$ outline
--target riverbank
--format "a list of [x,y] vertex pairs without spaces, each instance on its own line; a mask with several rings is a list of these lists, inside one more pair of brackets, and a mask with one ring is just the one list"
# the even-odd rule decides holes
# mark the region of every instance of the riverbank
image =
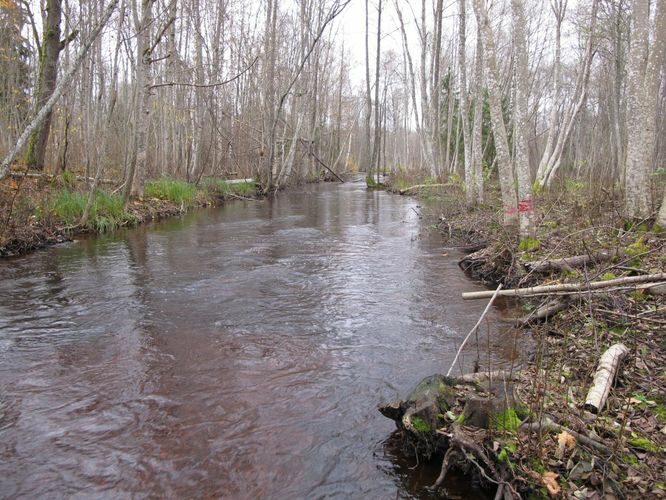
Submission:
[[[648,221],[628,226],[620,215],[615,194],[572,183],[555,195],[543,194],[536,199],[537,234],[534,239],[522,243],[502,226],[497,193],[487,193],[488,204],[469,212],[460,201],[465,195],[454,185],[424,187],[414,190],[422,201],[422,216],[445,237],[444,247],[465,249],[468,253],[459,264],[470,275],[494,289],[500,282],[505,289],[545,285],[581,285],[578,292],[551,290],[551,293],[518,298],[524,315],[516,318],[516,328],[524,338],[521,345],[530,345],[512,376],[516,380],[512,385],[524,411],[514,425],[482,431],[456,422],[445,431],[453,440],[459,426],[478,448],[505,475],[495,478],[481,456],[474,465],[457,465],[473,473],[492,490],[500,481],[505,499],[516,493],[529,497],[584,498],[665,498],[666,442],[666,344],[666,287],[651,283],[631,284],[666,272],[666,235]],[[599,360],[609,347],[620,344],[628,349],[606,401],[597,414],[587,400]]]
[[218,206],[229,200],[242,199],[257,199],[263,195],[253,182],[231,182],[216,178],[204,179],[199,186],[167,178],[146,182],[144,199],[133,200],[125,207],[119,189],[105,184],[97,192],[91,206],[88,220],[82,224],[82,216],[88,200],[89,189],[87,183],[66,172],[58,176],[45,175],[39,176],[13,175],[0,181],[0,257],[9,257],[22,255],[40,248],[70,240],[74,236],[85,233],[100,234],[120,228],[180,215],[192,208]]

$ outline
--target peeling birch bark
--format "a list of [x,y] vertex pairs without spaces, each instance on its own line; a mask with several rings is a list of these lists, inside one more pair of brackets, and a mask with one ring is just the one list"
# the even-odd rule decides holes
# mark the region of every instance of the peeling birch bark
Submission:
[[599,363],[592,385],[587,395],[584,407],[595,414],[602,410],[605,404],[618,371],[620,363],[624,357],[628,356],[629,350],[624,344],[615,344],[608,349],[601,357]]

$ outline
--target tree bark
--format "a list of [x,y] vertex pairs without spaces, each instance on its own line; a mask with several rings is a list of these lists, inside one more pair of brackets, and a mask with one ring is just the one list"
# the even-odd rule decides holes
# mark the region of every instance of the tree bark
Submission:
[[[61,32],[60,26],[62,14],[61,0],[47,0],[46,5],[47,16],[43,32],[41,48],[39,55],[39,70],[36,88],[36,110],[41,109],[53,94],[57,83],[58,59],[65,42],[60,40]],[[52,111],[49,111],[46,115],[38,128],[31,134],[26,157],[26,163],[30,169],[43,170],[50,129]]]
[[599,363],[594,379],[593,383],[586,397],[585,408],[594,413],[598,413],[603,409],[617,374],[622,359],[628,355],[629,349],[622,344],[615,344],[608,349],[601,357]]
[[527,23],[523,0],[512,0],[514,46],[516,61],[516,76],[515,80],[516,94],[514,114],[514,146],[515,150],[514,163],[518,195],[518,208],[520,228],[520,238],[525,239],[531,237],[534,232],[534,211],[532,193],[528,136],[528,104],[529,82]]
[[458,55],[459,77],[460,107],[460,116],[462,131],[464,150],[464,162],[465,184],[466,204],[470,207],[476,204],[478,197],[476,192],[477,186],[476,180],[474,176],[475,172],[473,167],[469,125],[469,110],[466,71],[467,73],[466,56],[466,0],[459,0],[459,32]]
[[651,216],[650,183],[650,173],[656,141],[656,121],[658,109],[657,102],[660,83],[660,73],[666,50],[666,1],[659,0],[656,4],[655,36],[648,53],[649,35],[649,0],[634,0],[632,9],[633,31],[629,57],[628,88],[628,140],[625,167],[625,216],[640,219]]
[[480,26],[477,25],[475,65],[474,74],[475,95],[474,120],[472,130],[472,153],[473,173],[476,183],[476,189],[477,203],[481,205],[484,201],[483,156],[483,148],[482,144],[483,138],[483,110],[484,104],[483,81],[484,77],[483,58],[483,44]]
[[[503,296],[517,296],[546,295],[560,293],[572,293],[609,288],[616,286],[623,286],[662,281],[666,280],[666,273],[657,273],[655,274],[618,278],[609,280],[585,283],[570,283],[550,285],[545,285],[523,288],[503,290],[499,294]],[[480,292],[467,292],[462,294],[463,299],[481,299],[491,297],[494,293],[491,291],[484,291]]]
[[142,0],[142,13],[137,29],[137,51],[135,65],[136,88],[139,94],[139,105],[136,111],[135,147],[135,159],[129,169],[124,192],[124,201],[126,206],[131,196],[139,198],[143,197],[147,154],[147,134],[149,125],[151,88],[150,87],[150,74],[151,28],[153,23],[152,8],[155,0]]
[[506,128],[503,115],[502,104],[502,96],[499,78],[499,73],[494,39],[484,0],[473,0],[473,4],[477,22],[481,27],[483,38],[491,119],[496,151],[503,207],[504,221],[505,225],[510,226],[516,225],[518,221],[518,200],[515,186]]
[[111,0],[99,22],[91,32],[90,39],[85,42],[81,50],[73,62],[71,67],[67,71],[56,87],[48,100],[41,108],[37,114],[30,123],[24,130],[13,149],[9,152],[0,165],[0,179],[4,178],[7,174],[10,166],[33,132],[36,131],[52,110],[55,104],[62,95],[69,87],[73,78],[90,49],[111,16],[117,5],[119,0]]

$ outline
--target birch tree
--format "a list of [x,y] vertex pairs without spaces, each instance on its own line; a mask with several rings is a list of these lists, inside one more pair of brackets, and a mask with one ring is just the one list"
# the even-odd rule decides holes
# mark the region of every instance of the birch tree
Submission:
[[98,24],[94,28],[91,32],[90,38],[84,43],[82,48],[70,67],[56,86],[52,94],[48,100],[39,110],[20,136],[14,146],[5,157],[0,165],[0,179],[4,178],[9,171],[10,166],[27,142],[29,138],[39,127],[50,113],[58,100],[68,88],[80,66],[93,44],[108,21],[116,7],[119,0],[110,0],[104,13]]
[[625,165],[625,215],[630,218],[641,219],[648,218],[652,214],[649,183],[656,140],[657,100],[659,93],[661,69],[666,51],[666,0],[656,1],[654,39],[650,45],[649,0],[633,0],[632,5],[632,21],[633,31],[629,56],[627,103],[628,111],[626,160]]
[[127,205],[131,195],[138,198],[143,197],[147,156],[147,134],[149,125],[151,92],[150,83],[151,31],[153,20],[152,10],[155,0],[141,0],[141,13],[140,18],[136,10],[136,3],[134,12],[137,40],[135,67],[136,89],[138,96],[138,107],[136,111],[133,161],[128,171],[124,192],[124,200]]
[[469,128],[469,114],[466,72],[467,72],[466,59],[466,0],[459,0],[458,4],[459,8],[459,33],[458,56],[460,104],[460,121],[463,133],[464,153],[464,162],[465,182],[466,202],[468,206],[472,206],[478,201],[477,188],[474,166],[472,160],[471,134]]
[[[61,0],[47,0],[45,8],[46,12],[43,34],[39,48],[39,69],[35,95],[36,110],[41,109],[48,101],[53,94],[57,83],[58,63],[60,52],[78,35],[77,31],[70,33],[66,38],[61,40],[61,32],[62,4]],[[52,112],[48,111],[35,131],[31,135],[26,156],[26,163],[31,169],[43,170],[46,151],[50,131]]]
[[[593,0],[588,33],[582,64],[576,80],[574,94],[570,103],[563,103],[562,93],[561,31],[567,8],[567,0],[551,0],[551,9],[555,18],[555,52],[553,64],[553,93],[546,142],[536,175],[536,185],[541,188],[550,186],[557,172],[561,165],[565,147],[574,127],[575,121],[586,100],[589,86],[591,67],[595,52],[596,26],[599,0]],[[559,108],[565,108],[565,112],[561,116]]]
[[533,236],[534,228],[534,211],[531,187],[531,183],[528,136],[528,108],[529,74],[527,38],[527,22],[525,14],[523,0],[512,0],[513,34],[515,57],[516,61],[515,80],[514,135],[514,165],[518,195],[518,210],[520,226],[520,237],[524,239]]
[[507,133],[502,108],[502,96],[494,37],[489,19],[485,0],[473,0],[475,14],[483,39],[484,56],[486,69],[486,78],[493,134],[496,152],[503,209],[504,225],[515,225],[518,221],[518,200],[515,185]]

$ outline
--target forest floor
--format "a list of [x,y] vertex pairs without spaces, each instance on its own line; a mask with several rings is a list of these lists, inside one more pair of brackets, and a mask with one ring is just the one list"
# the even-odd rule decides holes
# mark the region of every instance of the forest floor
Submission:
[[133,200],[125,207],[119,189],[107,189],[108,185],[102,185],[95,195],[88,222],[81,226],[80,221],[87,202],[89,187],[72,174],[61,175],[24,176],[19,174],[7,177],[0,182],[0,258],[21,255],[40,248],[70,240],[79,233],[103,233],[119,228],[179,215],[194,207],[217,206],[232,199],[256,199],[262,195],[253,182],[230,183],[218,178],[204,179],[200,187],[170,179],[163,179],[146,183],[144,199]]
[[[522,346],[518,371],[517,394],[529,410],[527,419],[543,423],[546,417],[562,427],[523,432],[525,424],[504,430],[504,439],[469,431],[481,446],[510,472],[512,491],[527,497],[586,498],[666,498],[666,290],[666,286],[648,288],[635,285],[589,290],[586,283],[666,272],[666,234],[658,228],[650,228],[650,221],[628,226],[621,216],[620,195],[601,189],[591,190],[579,183],[570,183],[556,194],[539,195],[535,201],[537,232],[534,239],[521,243],[503,227],[498,193],[487,193],[488,204],[472,211],[465,209],[461,187],[449,186],[417,189],[424,219],[444,236],[446,248],[457,248],[472,252],[461,261],[461,268],[490,287],[518,288],[545,284],[582,283],[584,291],[576,294],[536,296],[517,299],[524,317],[515,319],[516,336],[506,340]],[[597,415],[587,410],[585,403],[601,355],[612,345],[622,343],[629,349],[606,403]],[[540,268],[539,262],[575,256],[599,256],[582,265]],[[535,314],[552,302],[561,302],[561,310],[538,320]]]

